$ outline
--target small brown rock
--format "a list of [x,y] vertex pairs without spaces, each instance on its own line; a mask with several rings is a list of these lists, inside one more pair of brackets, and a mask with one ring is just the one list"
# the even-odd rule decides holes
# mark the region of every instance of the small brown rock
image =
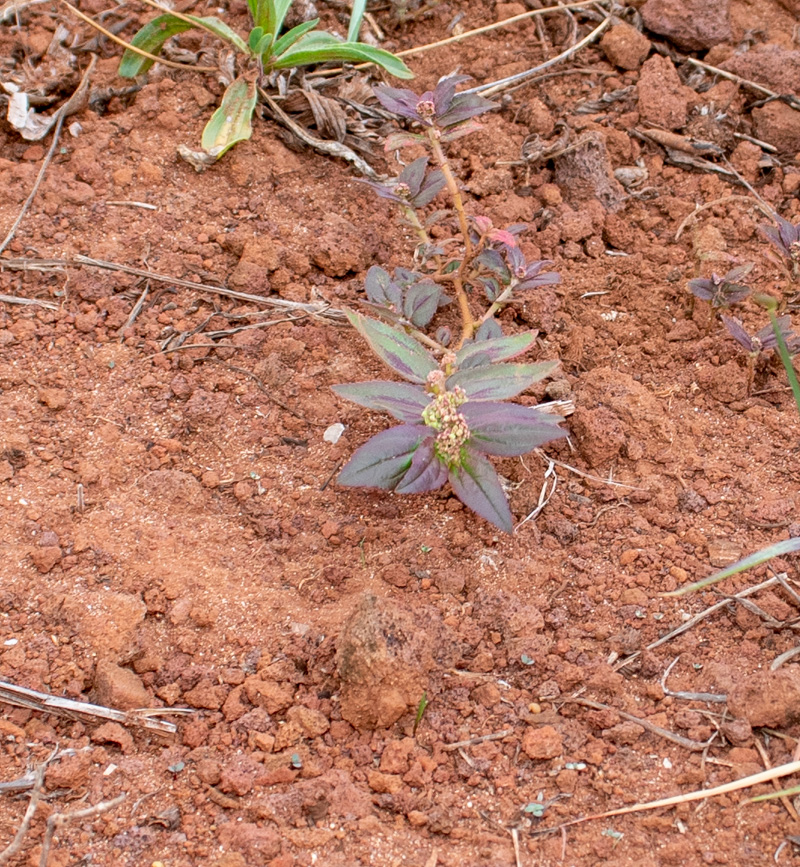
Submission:
[[648,38],[634,27],[622,21],[608,30],[599,44],[609,61],[622,69],[631,70],[638,69],[647,57],[652,46]]
[[521,746],[528,757],[534,760],[545,760],[555,758],[561,755],[563,751],[563,742],[561,734],[552,726],[547,725],[543,726],[531,726],[527,728],[523,736]]
[[96,703],[122,710],[129,710],[151,706],[152,701],[140,678],[132,671],[107,660],[101,660],[96,667],[93,690],[93,699]]
[[69,393],[66,389],[50,388],[45,388],[40,390],[39,395],[39,400],[49,408],[57,411],[66,408],[69,402]]
[[375,770],[367,770],[367,782],[370,788],[375,792],[379,794],[395,794],[403,788],[403,781],[401,777]]
[[249,701],[254,705],[263,707],[271,714],[276,714],[287,709],[292,704],[293,696],[293,690],[288,686],[269,680],[262,680],[257,676],[253,676],[246,679],[244,685],[244,691]]
[[50,572],[55,565],[61,561],[63,554],[62,549],[55,545],[50,545],[36,548],[31,551],[31,558],[38,571],[44,574]]
[[129,732],[118,723],[113,722],[109,722],[102,725],[91,734],[91,740],[95,743],[113,743],[118,745],[124,754],[128,754],[133,750],[134,746],[133,738]]
[[687,89],[682,83],[674,66],[670,60],[659,55],[654,55],[643,64],[637,88],[639,97],[638,110],[642,119],[668,130],[676,130],[682,128],[687,122],[688,100]]
[[642,19],[646,27],[653,32],[666,37],[685,50],[696,51],[707,49],[717,44],[731,39],[729,0],[716,0],[712,2],[705,0],[647,0],[641,10]]
[[776,671],[758,671],[751,675],[739,678],[728,695],[728,709],[734,717],[744,719],[753,727],[766,726],[782,728],[800,719],[800,666],[790,665]]

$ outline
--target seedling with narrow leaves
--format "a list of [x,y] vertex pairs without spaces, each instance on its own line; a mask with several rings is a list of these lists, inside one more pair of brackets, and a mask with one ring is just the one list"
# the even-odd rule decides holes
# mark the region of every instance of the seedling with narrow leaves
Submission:
[[[378,319],[350,311],[348,318],[375,354],[406,382],[376,381],[334,386],[335,393],[366,408],[387,412],[402,424],[379,433],[358,449],[337,478],[342,485],[375,487],[402,493],[425,493],[449,484],[458,498],[479,515],[509,533],[514,527],[511,513],[500,479],[486,455],[518,456],[564,435],[559,417],[534,407],[505,403],[554,371],[558,362],[508,363],[533,347],[537,336],[534,331],[505,336],[496,315],[522,292],[560,281],[558,275],[545,269],[551,262],[528,262],[517,242],[524,225],[498,230],[486,216],[468,217],[456,178],[443,145],[479,128],[475,118],[495,106],[478,95],[455,92],[466,76],[451,75],[441,79],[435,89],[419,96],[412,91],[385,87],[374,88],[381,105],[412,123],[412,128],[391,134],[387,139],[387,151],[420,144],[429,152],[408,164],[397,178],[382,184],[369,183],[380,196],[396,203],[420,240],[414,255],[414,269],[396,268],[393,274],[375,265],[366,278],[367,307]],[[453,237],[433,241],[423,210],[442,190],[448,193],[452,209],[436,218],[456,217]],[[434,325],[438,315],[452,300],[454,294],[460,320],[460,336],[455,340],[448,324]]]
[[771,322],[754,334],[750,334],[739,319],[722,314],[721,319],[730,336],[748,353],[748,393],[752,386],[757,362],[762,355],[774,350],[780,354],[779,340],[783,340],[787,353],[791,356],[800,351],[800,337],[791,331],[791,322],[789,314],[778,317],[773,315]]
[[[141,28],[132,39],[131,46],[157,56],[169,38],[193,28],[204,30],[221,39],[236,52],[239,67],[226,89],[221,104],[211,117],[202,134],[202,147],[209,156],[218,158],[239,141],[249,139],[252,133],[251,121],[258,100],[258,87],[267,84],[274,72],[329,62],[372,62],[397,78],[410,78],[414,76],[401,60],[389,52],[357,41],[367,0],[354,0],[346,42],[327,32],[316,29],[320,19],[303,22],[281,35],[284,22],[294,0],[247,0],[253,26],[245,39],[219,18],[173,13],[162,14]],[[145,73],[153,65],[154,60],[128,48],[123,56],[118,70],[121,77],[134,78]]]

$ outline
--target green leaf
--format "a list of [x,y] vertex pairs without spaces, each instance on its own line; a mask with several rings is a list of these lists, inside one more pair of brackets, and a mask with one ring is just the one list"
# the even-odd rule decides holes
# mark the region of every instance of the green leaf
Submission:
[[449,480],[458,499],[474,512],[507,533],[513,532],[513,519],[503,490],[496,472],[489,461],[481,455],[467,448],[461,466],[451,468],[449,472]]
[[252,53],[256,54],[256,48],[264,35],[264,31],[262,27],[254,27],[251,31],[248,37],[248,45]]
[[[158,54],[166,41],[173,36],[191,29],[193,25],[170,14],[166,14],[156,18],[149,22],[136,33],[131,41],[131,45],[152,54]],[[127,49],[122,56],[118,72],[121,77],[134,78],[146,72],[153,65],[154,61]]]
[[674,591],[662,594],[666,597],[678,597],[707,587],[733,575],[759,565],[773,558],[800,550],[800,537],[792,537],[769,546],[753,554],[748,556],[700,581]]
[[473,401],[504,400],[515,396],[553,372],[559,366],[557,361],[532,364],[506,364],[502,363],[470,368],[458,371],[447,379],[447,389],[451,390],[456,386],[463,388],[468,398]]
[[363,17],[366,10],[366,0],[353,0],[352,8],[347,37],[347,42],[358,42],[358,38]]
[[[274,43],[271,54],[278,57],[307,33],[315,28],[319,22],[319,17],[310,21],[298,25],[290,30]],[[265,65],[269,65],[266,63],[272,58],[265,58]]]
[[395,77],[407,79],[415,76],[404,62],[389,52],[360,43],[338,43],[327,45],[321,44],[310,47],[306,46],[303,40],[286,52],[273,64],[273,68],[288,68],[305,66],[332,61],[347,62],[368,62],[376,64]]
[[187,17],[191,19],[211,32],[218,37],[231,44],[243,53],[247,53],[247,48],[246,44],[242,38],[224,22],[215,17],[205,17],[199,18],[188,14]]
[[347,316],[351,323],[367,341],[374,353],[386,364],[406,380],[420,384],[425,384],[429,373],[439,368],[435,359],[415,340],[407,334],[377,320],[369,319],[359,314],[348,311]]
[[402,425],[385,430],[374,436],[357,450],[337,477],[337,483],[346,486],[376,487],[388,490],[394,490],[409,468],[416,450],[424,440],[431,439],[431,429],[423,425]]
[[[131,41],[131,45],[146,51],[151,54],[158,54],[168,39],[195,26],[205,29],[234,46],[243,53],[248,53],[247,45],[235,31],[222,21],[215,17],[200,17],[185,15],[193,24],[169,14],[165,14],[154,19],[139,30]],[[123,55],[118,72],[121,77],[133,78],[146,72],[155,62],[128,49]]]
[[259,0],[259,5],[263,4],[266,8],[267,15],[266,18],[265,31],[271,33],[277,38],[283,25],[284,20],[293,0]]
[[257,98],[256,84],[240,76],[229,85],[224,94],[221,105],[214,113],[204,129],[201,142],[204,149],[210,154],[218,158],[239,141],[249,139],[252,133],[251,120]]

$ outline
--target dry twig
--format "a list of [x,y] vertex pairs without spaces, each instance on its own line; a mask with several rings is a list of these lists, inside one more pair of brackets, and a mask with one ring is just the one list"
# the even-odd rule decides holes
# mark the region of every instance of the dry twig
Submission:
[[50,815],[48,819],[39,862],[39,867],[46,867],[54,834],[69,821],[95,817],[111,810],[120,805],[127,796],[125,792],[111,800],[102,802],[93,806],[73,811],[69,813],[55,813]]
[[93,721],[100,719],[115,721],[124,725],[140,727],[171,734],[176,731],[175,723],[153,718],[166,713],[192,713],[190,709],[166,708],[145,708],[125,712],[102,706],[73,700],[17,686],[5,681],[0,681],[0,702],[69,718],[87,719]]

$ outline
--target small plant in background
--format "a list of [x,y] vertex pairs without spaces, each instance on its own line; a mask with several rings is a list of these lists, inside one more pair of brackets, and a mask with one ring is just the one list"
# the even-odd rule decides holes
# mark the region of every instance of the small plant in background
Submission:
[[[169,38],[193,28],[204,30],[223,40],[237,52],[241,68],[227,87],[220,106],[211,117],[202,134],[202,148],[212,157],[219,158],[236,143],[250,138],[252,117],[258,98],[257,86],[265,84],[274,71],[314,65],[327,62],[372,62],[398,78],[410,78],[414,76],[403,62],[389,52],[357,41],[367,0],[354,0],[346,42],[329,33],[316,29],[319,19],[303,22],[280,36],[283,23],[294,0],[247,0],[253,26],[245,40],[217,17],[200,17],[176,13],[166,13],[155,18],[139,30],[131,41],[132,47],[157,56]],[[119,76],[133,78],[145,73],[153,65],[153,59],[128,48],[123,56],[119,68]]]
[[[478,95],[455,93],[465,76],[453,75],[442,78],[435,89],[419,96],[412,91],[379,86],[374,92],[384,107],[415,124],[411,131],[399,131],[387,137],[387,151],[420,144],[429,152],[408,165],[397,178],[383,184],[370,184],[379,195],[396,203],[419,238],[413,270],[398,268],[392,275],[378,266],[371,268],[366,279],[367,306],[380,320],[350,312],[349,319],[377,356],[407,382],[377,381],[334,386],[335,393],[366,408],[388,412],[402,424],[377,434],[355,452],[338,477],[339,484],[382,488],[400,493],[421,493],[436,490],[449,481],[456,496],[477,514],[509,533],[514,526],[501,481],[486,455],[518,456],[566,434],[558,425],[561,418],[532,407],[504,403],[554,371],[558,363],[506,363],[530,349],[538,336],[533,332],[504,336],[496,315],[521,292],[560,281],[557,274],[544,270],[551,262],[527,262],[516,241],[524,226],[496,229],[486,216],[469,218],[443,145],[479,128],[474,118],[495,106]],[[446,188],[461,235],[434,243],[420,210]],[[427,332],[439,310],[451,302],[448,291],[454,293],[460,319],[460,337],[455,341],[448,325],[439,326],[432,338]],[[484,298],[481,314],[472,312],[478,295]]]
[[748,275],[753,268],[753,264],[746,264],[732,269],[721,277],[714,272],[710,278],[697,278],[690,280],[688,286],[695,298],[709,302],[713,310],[726,309],[735,304],[743,301],[752,293],[750,287],[739,282]]
[[722,314],[721,319],[728,332],[748,353],[748,393],[752,386],[757,361],[762,354],[774,350],[779,350],[779,340],[783,338],[788,354],[793,355],[800,351],[800,337],[791,331],[791,323],[789,315],[774,318],[770,323],[753,335],[749,334],[740,320]]
[[772,214],[777,226],[761,225],[759,228],[772,245],[779,255],[778,263],[794,282],[800,274],[800,223],[795,225],[787,221],[776,214]]

